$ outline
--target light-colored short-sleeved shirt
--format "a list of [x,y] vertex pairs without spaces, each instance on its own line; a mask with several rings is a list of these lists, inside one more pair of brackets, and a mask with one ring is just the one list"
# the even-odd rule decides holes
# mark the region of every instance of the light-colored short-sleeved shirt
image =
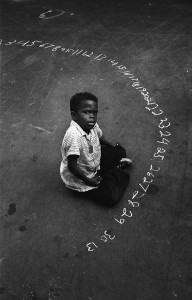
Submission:
[[100,168],[101,148],[99,139],[102,135],[102,132],[97,123],[95,125],[88,135],[75,121],[71,120],[70,126],[66,132],[63,140],[61,149],[62,157],[62,161],[60,167],[60,171],[61,177],[67,187],[71,189],[76,191],[85,192],[98,187],[92,187],[87,185],[68,170],[68,161],[67,157],[70,155],[75,155],[79,156],[77,162],[80,168],[88,178],[93,178],[97,172]]

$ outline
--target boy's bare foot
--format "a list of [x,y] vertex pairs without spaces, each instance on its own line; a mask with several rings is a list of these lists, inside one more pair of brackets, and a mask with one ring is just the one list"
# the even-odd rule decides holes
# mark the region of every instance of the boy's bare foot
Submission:
[[131,159],[127,158],[122,158],[119,163],[117,167],[119,168],[123,168],[122,169],[130,166],[134,163],[133,162]]

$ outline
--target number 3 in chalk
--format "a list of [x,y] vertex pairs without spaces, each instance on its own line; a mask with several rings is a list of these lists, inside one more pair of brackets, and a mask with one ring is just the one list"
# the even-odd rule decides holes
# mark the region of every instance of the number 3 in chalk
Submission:
[[[95,248],[98,248],[98,246],[95,243],[91,242],[87,244],[86,246],[88,248],[88,251],[91,251],[91,252],[95,250],[94,248],[92,249],[90,245],[94,245],[95,246]],[[92,247],[93,247],[93,246]]]

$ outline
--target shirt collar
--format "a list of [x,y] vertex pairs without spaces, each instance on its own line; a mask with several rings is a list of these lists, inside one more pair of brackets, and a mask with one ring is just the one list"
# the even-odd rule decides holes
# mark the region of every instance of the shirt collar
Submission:
[[89,134],[86,133],[77,123],[77,121],[76,123],[73,119],[70,124],[70,126],[74,126],[76,129],[77,127],[77,129],[81,134],[83,136],[87,136],[88,137],[93,129],[91,129]]

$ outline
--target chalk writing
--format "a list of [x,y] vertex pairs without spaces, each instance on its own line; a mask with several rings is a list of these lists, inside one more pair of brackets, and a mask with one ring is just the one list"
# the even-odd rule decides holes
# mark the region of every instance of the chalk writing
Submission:
[[[154,176],[154,172],[156,172],[160,171],[160,167],[159,167],[156,169],[153,168],[153,164],[152,166],[151,164],[150,169],[147,173],[147,177],[144,176],[142,182],[143,183],[139,183],[139,187],[142,189],[142,193],[144,191],[146,193],[150,185],[154,180],[155,174]],[[143,195],[145,195],[144,193]],[[153,178],[150,178],[151,177]]]
[[[133,207],[132,208],[138,208],[140,205],[138,201],[143,198],[146,194],[151,184],[155,179],[155,174],[161,170],[160,165],[156,166],[158,162],[158,164],[162,163],[165,157],[166,151],[166,147],[169,146],[171,133],[169,129],[171,124],[167,117],[163,117],[164,113],[163,111],[144,86],[141,85],[138,78],[134,76],[134,74],[123,65],[118,63],[116,60],[109,58],[104,54],[94,54],[94,52],[86,51],[82,49],[76,49],[64,47],[61,45],[57,45],[49,43],[43,43],[42,41],[36,40],[30,42],[30,40],[23,40],[19,41],[15,40],[4,42],[4,46],[18,45],[22,45],[22,47],[28,47],[37,46],[44,49],[48,48],[52,51],[62,51],[62,52],[72,56],[76,56],[80,55],[83,57],[94,59],[96,61],[101,61],[106,63],[110,63],[119,73],[127,77],[131,80],[131,85],[140,93],[143,98],[145,102],[144,106],[147,111],[155,118],[160,118],[158,121],[158,127],[159,137],[157,141],[157,147],[153,155],[154,162],[155,166],[151,164],[149,169],[146,174],[138,184],[138,188],[132,194],[131,199],[128,199],[127,202],[128,206],[123,208],[123,210],[119,217],[114,218],[114,221],[121,225],[125,224],[125,221],[133,217],[133,213],[128,207]],[[50,10],[40,15],[40,18],[47,19],[58,16],[64,13],[63,11],[55,10]],[[102,242],[106,243],[115,238],[115,235],[111,235],[111,230],[105,230],[100,239]],[[86,243],[86,246],[89,252],[91,252],[98,248],[97,244],[93,242]],[[48,17],[48,13],[54,12],[59,12],[53,16]],[[3,44],[3,40],[0,38],[0,45]]]
[[111,62],[112,66],[117,65],[119,63],[111,59],[108,59],[109,62]]
[[123,65],[121,65],[116,67],[120,70],[126,69],[127,68]]
[[107,56],[102,54],[100,54],[93,59],[100,61],[104,59],[106,59]]
[[79,49],[75,51],[74,50],[74,54],[73,52],[72,55],[76,55],[76,56],[83,52],[83,50],[79,50]]
[[60,47],[61,49],[61,46],[57,46],[53,48],[52,47],[52,51],[57,51]]
[[[165,116],[165,119],[161,120],[159,125],[157,126],[161,129],[166,128],[170,126],[170,122],[168,122],[168,120]],[[165,123],[165,124],[162,123],[166,122]]]
[[127,201],[129,202],[127,203],[133,207],[138,207],[141,205],[139,203],[134,201],[134,202],[128,199]]
[[29,43],[29,39],[28,41],[24,42],[26,41],[20,41],[16,43],[19,44],[23,46],[27,45]]
[[31,47],[35,45],[35,43],[42,43],[42,41],[35,40],[30,43],[29,39],[28,41],[18,41],[17,44],[21,44],[23,48],[24,46],[28,47]]
[[[134,191],[132,195],[132,199],[137,198],[138,198],[138,199],[143,197],[145,194],[142,194],[139,196],[138,197],[139,191]],[[129,200],[128,199],[128,201],[129,201]],[[139,205],[138,204],[138,206],[139,206]]]
[[162,136],[170,136],[172,134],[170,132],[166,131],[166,133],[164,133],[161,131],[159,131],[162,138]]
[[4,45],[8,45],[8,46],[13,44],[16,43],[16,40],[12,41],[10,41],[4,44]]
[[115,235],[112,237],[109,230],[105,230],[107,231],[104,231],[104,235],[101,236],[101,240],[105,242],[109,241],[108,240],[108,239],[113,240],[115,237]]
[[154,157],[159,158],[157,157],[161,158],[162,161],[164,158],[164,156],[163,155],[159,155],[164,153],[167,151],[163,148],[157,147],[157,151],[158,152],[154,153]]
[[30,43],[32,44],[26,44],[27,47],[31,47],[32,46],[36,44],[34,43],[42,43],[42,41],[36,40],[35,40]]
[[[49,44],[45,46],[44,49],[51,48],[51,47],[55,47],[57,46],[53,44]],[[53,49],[52,48],[52,50],[53,50]]]
[[122,225],[125,221],[125,219],[121,219],[121,217],[119,220],[115,218],[115,221]]
[[86,246],[88,249],[88,251],[92,251],[91,252],[95,250],[95,248],[99,248],[98,247],[94,242],[89,242],[91,243],[87,243]]
[[[132,215],[132,211],[129,211],[129,214],[127,214],[127,208],[124,207],[123,209],[123,213],[121,214],[122,218],[124,216],[131,218],[133,214]],[[115,221],[121,224],[122,225],[125,221],[125,219],[120,218],[120,220],[117,220],[115,217]]]
[[[104,242],[105,243],[109,241],[109,240],[113,240],[115,237],[115,235],[111,235],[111,230],[105,230],[103,235],[100,238],[100,240]],[[86,246],[88,249],[88,251],[92,251],[91,252],[95,250],[95,249],[99,247],[93,242],[89,242],[91,243],[87,243]]]
[[49,45],[49,43],[44,43],[38,46],[40,47],[44,47],[45,45]]
[[94,53],[92,52],[89,54],[88,55],[86,50],[85,52],[82,53],[82,57],[83,56],[91,57]]
[[53,9],[55,10],[49,9],[51,10],[49,10],[46,12],[40,14],[39,17],[39,18],[44,19],[49,19],[57,17],[62,15],[66,12],[62,10]]

